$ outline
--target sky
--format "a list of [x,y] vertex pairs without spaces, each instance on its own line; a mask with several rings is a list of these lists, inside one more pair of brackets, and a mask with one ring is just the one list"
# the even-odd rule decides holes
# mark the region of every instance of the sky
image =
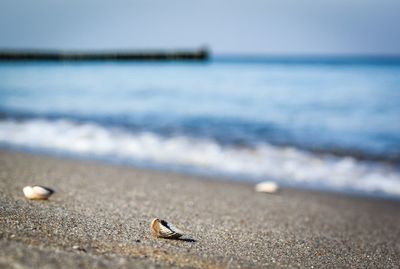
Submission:
[[111,1],[101,0],[39,0],[35,1],[17,0],[0,0],[0,49],[51,49],[74,50],[138,50],[161,49],[195,49],[205,45],[216,55],[230,54],[249,55],[400,55],[400,0],[394,0],[263,0],[244,1],[230,0],[203,0],[199,1],[181,0],[145,0],[141,1],[115,0]]

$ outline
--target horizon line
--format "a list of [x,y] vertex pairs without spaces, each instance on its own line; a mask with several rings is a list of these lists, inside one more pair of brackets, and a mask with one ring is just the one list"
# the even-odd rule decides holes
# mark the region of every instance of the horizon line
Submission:
[[68,54],[131,54],[164,53],[183,53],[206,52],[213,58],[270,58],[400,58],[400,54],[382,53],[328,53],[295,53],[297,52],[289,53],[274,53],[268,52],[262,53],[240,52],[219,52],[215,53],[209,46],[203,46],[205,45],[191,48],[178,47],[174,48],[152,48],[148,49],[142,48],[96,49],[82,49],[74,48],[70,49],[54,48],[40,48],[30,47],[22,48],[0,47],[0,53],[45,53]]
[[339,63],[352,61],[369,62],[400,62],[400,54],[391,54],[339,53],[314,54],[292,53],[214,53],[206,46],[199,46],[194,49],[103,49],[56,49],[20,48],[0,48],[0,60],[15,60],[19,61],[24,60],[43,60],[66,61],[105,60],[114,60],[118,61],[123,60],[166,60],[170,61],[191,60],[196,60],[237,61],[260,62],[268,61],[273,62],[303,63],[312,62],[330,62]]

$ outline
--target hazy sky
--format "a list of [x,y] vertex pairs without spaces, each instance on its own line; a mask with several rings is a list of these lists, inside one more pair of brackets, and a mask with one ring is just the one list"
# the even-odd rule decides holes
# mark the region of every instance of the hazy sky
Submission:
[[373,54],[400,55],[400,0],[282,0],[268,1],[202,0],[198,1],[182,0],[145,0],[141,1],[115,0],[111,1],[99,0],[34,0],[0,0],[0,48],[41,48],[64,49],[151,49],[196,48],[202,45],[208,45],[215,54]]

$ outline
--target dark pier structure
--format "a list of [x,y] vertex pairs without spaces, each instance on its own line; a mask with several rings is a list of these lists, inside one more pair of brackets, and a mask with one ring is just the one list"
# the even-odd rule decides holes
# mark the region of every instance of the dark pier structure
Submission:
[[175,51],[102,51],[96,52],[74,51],[32,50],[0,50],[0,61],[205,61],[209,59],[209,52],[205,47],[198,50],[188,51],[173,50]]

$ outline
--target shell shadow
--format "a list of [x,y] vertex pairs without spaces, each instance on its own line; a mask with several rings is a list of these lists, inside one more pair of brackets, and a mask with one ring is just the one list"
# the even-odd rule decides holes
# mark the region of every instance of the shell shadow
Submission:
[[193,243],[198,242],[194,239],[190,238],[180,238],[176,239],[176,240],[180,241]]
[[190,238],[161,238],[164,239],[174,241],[179,241],[193,243],[198,242],[194,239]]

